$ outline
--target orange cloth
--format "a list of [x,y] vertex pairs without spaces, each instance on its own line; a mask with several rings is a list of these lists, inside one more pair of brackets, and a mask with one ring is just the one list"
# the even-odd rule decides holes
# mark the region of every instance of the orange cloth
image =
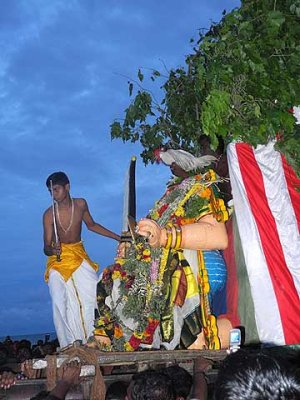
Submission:
[[49,278],[49,273],[51,269],[55,269],[57,271],[61,274],[66,282],[76,270],[78,268],[79,268],[83,260],[87,261],[95,271],[98,271],[99,266],[90,259],[85,250],[82,241],[78,242],[69,244],[61,243],[61,247],[62,251],[61,256],[61,260],[62,261],[58,262],[56,256],[54,255],[48,257],[47,266],[44,278],[47,283]]

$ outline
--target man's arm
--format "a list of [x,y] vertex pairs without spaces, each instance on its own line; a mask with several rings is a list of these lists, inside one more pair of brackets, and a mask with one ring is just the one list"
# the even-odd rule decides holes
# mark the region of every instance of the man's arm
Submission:
[[212,364],[211,362],[204,358],[200,356],[194,360],[194,381],[193,388],[192,392],[190,396],[190,399],[205,400],[207,399],[208,389],[205,374],[206,371],[211,368]]
[[44,254],[48,256],[57,255],[61,254],[61,251],[60,244],[55,242],[54,247],[52,242],[53,240],[53,220],[51,212],[51,209],[47,209],[49,210],[46,210],[43,216],[43,220],[44,240]]
[[87,203],[83,198],[83,220],[89,230],[101,235],[114,239],[119,242],[121,239],[120,235],[117,234],[109,230],[98,223],[95,222],[92,217],[89,211]]
[[56,386],[49,394],[45,399],[48,400],[64,400],[69,390],[73,385],[77,385],[80,381],[81,364],[76,361],[71,361],[70,363],[61,367],[62,371],[61,370],[62,378],[58,381]]

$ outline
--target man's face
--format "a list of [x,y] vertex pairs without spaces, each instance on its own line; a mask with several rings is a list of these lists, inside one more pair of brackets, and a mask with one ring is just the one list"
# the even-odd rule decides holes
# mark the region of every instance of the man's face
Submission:
[[[63,185],[55,184],[52,186],[53,196],[54,200],[58,202],[58,203],[64,200],[68,194],[69,192],[69,184]],[[48,188],[50,194],[51,196],[51,188]]]

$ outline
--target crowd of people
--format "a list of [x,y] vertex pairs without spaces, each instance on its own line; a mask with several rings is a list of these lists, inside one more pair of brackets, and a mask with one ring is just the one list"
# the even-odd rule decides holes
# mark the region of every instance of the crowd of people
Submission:
[[[218,374],[213,386],[208,384],[207,373],[213,366],[212,362],[200,356],[194,360],[193,376],[184,368],[176,364],[169,366],[150,369],[134,374],[130,380],[119,380],[112,383],[106,388],[106,394],[99,394],[99,400],[178,400],[193,399],[205,400],[210,398],[216,400],[272,400],[298,400],[300,396],[300,382],[299,353],[294,353],[292,357],[273,355],[267,351],[253,351],[241,349],[227,356],[218,369]],[[84,378],[80,378],[81,363],[73,360],[61,366],[58,371],[58,380],[56,386],[51,392],[43,391],[34,396],[30,400],[63,400],[71,388],[79,385]],[[0,374],[0,388],[9,389],[16,381],[18,377],[12,372],[5,371]],[[23,370],[30,378],[31,364],[26,362]]]
[[59,341],[56,339],[50,341],[46,336],[45,340],[39,339],[36,343],[32,343],[26,339],[18,340],[14,340],[8,335],[3,342],[0,342],[0,369],[2,364],[6,364],[11,360],[16,362],[21,363],[28,359],[35,358],[43,358],[47,355],[54,354],[59,346]]

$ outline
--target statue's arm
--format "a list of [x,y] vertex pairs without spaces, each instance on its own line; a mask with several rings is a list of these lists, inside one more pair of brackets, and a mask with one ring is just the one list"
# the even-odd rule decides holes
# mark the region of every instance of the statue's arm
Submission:
[[209,215],[203,216],[199,222],[182,226],[182,238],[181,247],[186,249],[199,250],[216,250],[214,249],[222,250],[226,249],[228,245],[228,240],[226,228],[224,222],[217,222],[215,218],[211,214]]
[[[195,250],[212,250],[216,249],[221,250],[226,249],[228,244],[228,239],[225,224],[221,222],[217,222],[213,215],[206,215],[197,222],[192,224],[188,224],[181,227],[182,233],[181,248]],[[138,224],[138,233],[143,236],[148,237],[149,244],[154,247],[165,246],[167,242],[167,229],[158,225],[157,223],[149,219],[142,219]],[[171,247],[174,247],[175,241],[175,227],[173,227],[172,231],[174,238]]]

